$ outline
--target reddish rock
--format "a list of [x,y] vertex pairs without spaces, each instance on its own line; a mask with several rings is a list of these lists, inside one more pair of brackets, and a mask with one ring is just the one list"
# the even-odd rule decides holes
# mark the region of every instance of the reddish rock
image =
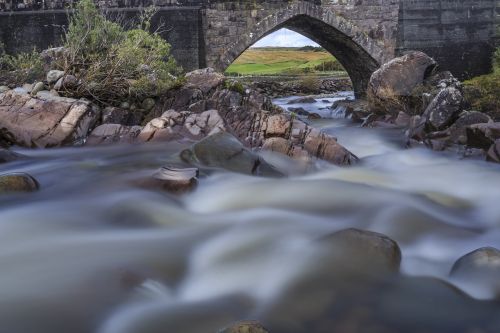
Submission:
[[27,94],[21,94],[12,90],[0,95],[0,127],[6,131],[16,144],[27,147],[50,147],[79,144],[83,143],[89,131],[99,118],[99,109],[86,100],[79,100],[52,96],[48,93],[39,92],[35,98]]

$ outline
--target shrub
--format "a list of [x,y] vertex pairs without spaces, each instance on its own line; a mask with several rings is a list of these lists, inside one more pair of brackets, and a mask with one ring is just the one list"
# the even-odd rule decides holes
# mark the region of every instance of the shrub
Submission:
[[83,0],[78,3],[74,14],[70,19],[70,23],[65,39],[66,52],[61,66],[68,73],[75,75],[82,83],[75,93],[81,97],[90,97],[105,104],[118,104],[125,99],[142,99],[156,96],[176,84],[177,76],[181,71],[170,53],[170,46],[157,32],[149,33],[150,21],[155,12],[149,9],[144,12],[136,29],[127,31],[120,25],[109,20],[99,12],[92,0]]
[[302,91],[309,92],[315,92],[319,89],[321,85],[321,81],[316,76],[312,75],[305,75],[300,79],[300,83],[299,84]]
[[43,61],[39,53],[35,49],[31,52],[26,52],[15,55],[9,55],[3,52],[3,46],[0,50],[0,81],[2,84],[13,85],[19,85],[28,82],[32,82],[43,78]]
[[487,75],[479,76],[465,82],[465,98],[472,108],[473,108],[488,114],[496,120],[500,120],[500,49],[496,50],[493,60],[493,73]]
[[336,60],[328,60],[330,61],[326,61],[314,67],[314,70],[317,71],[323,72],[330,71],[345,71],[344,67]]

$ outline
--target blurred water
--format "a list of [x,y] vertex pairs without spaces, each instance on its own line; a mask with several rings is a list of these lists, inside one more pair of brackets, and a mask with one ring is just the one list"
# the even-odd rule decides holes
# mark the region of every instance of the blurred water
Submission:
[[[253,177],[220,170],[202,170],[199,187],[192,193],[180,197],[136,187],[134,182],[150,175],[158,167],[175,160],[174,154],[184,147],[178,144],[162,144],[42,150],[17,150],[31,158],[0,165],[0,173],[19,171],[28,172],[39,180],[42,190],[33,194],[0,196],[0,333],[76,333],[80,332],[123,333],[175,332],[180,333],[216,332],[235,320],[260,319],[273,333],[430,332],[500,332],[500,306],[491,291],[479,284],[463,285],[447,277],[451,266],[462,255],[483,246],[500,247],[500,166],[486,162],[465,160],[424,149],[403,149],[402,133],[396,130],[362,129],[344,120],[322,119],[315,122],[361,158],[359,166],[345,169],[319,162],[315,171],[279,179]],[[351,227],[380,232],[396,240],[402,249],[401,274],[373,275],[370,267],[361,267],[354,273],[344,267],[352,259],[320,240],[336,231]]]

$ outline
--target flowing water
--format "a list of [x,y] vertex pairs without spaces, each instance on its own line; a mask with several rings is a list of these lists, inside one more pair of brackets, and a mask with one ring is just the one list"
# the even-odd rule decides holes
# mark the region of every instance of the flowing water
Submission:
[[[313,124],[338,137],[339,141],[362,159],[359,165],[345,169],[319,162],[315,169],[304,174],[290,161],[268,154],[264,156],[291,174],[284,178],[264,178],[232,173],[222,170],[203,170],[198,188],[190,194],[175,196],[134,186],[135,182],[174,159],[173,155],[183,148],[183,144],[162,144],[40,150],[17,150],[30,158],[0,165],[0,172],[28,172],[40,181],[41,191],[31,194],[2,195],[0,202],[0,333],[171,333],[213,333],[235,321],[247,319],[259,320],[273,333],[384,333],[388,332],[457,333],[500,332],[500,303],[494,299],[498,291],[483,283],[463,283],[448,277],[452,265],[462,255],[484,246],[500,247],[500,166],[480,161],[459,159],[456,154],[436,153],[424,148],[406,150],[400,130],[365,129],[342,119],[320,119]],[[328,235],[345,228],[357,228],[383,233],[398,242],[402,252],[401,273],[378,275],[370,266],[348,269],[351,257],[326,246]],[[302,106],[326,116],[336,117],[336,112],[325,108],[336,98],[320,99],[317,103]],[[276,104],[285,104],[291,99],[279,99]]]

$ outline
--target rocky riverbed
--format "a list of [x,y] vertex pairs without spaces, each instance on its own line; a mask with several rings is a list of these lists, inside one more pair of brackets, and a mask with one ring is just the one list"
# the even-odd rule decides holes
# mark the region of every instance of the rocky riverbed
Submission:
[[[464,107],[459,81],[436,70],[433,60],[417,52],[384,65],[372,78],[367,101],[354,101],[350,91],[320,96],[290,96],[272,100],[267,96],[208,69],[189,73],[184,84],[159,98],[105,107],[88,100],[70,97],[71,85],[79,83],[61,72],[50,72],[45,82],[0,90],[1,144],[9,149],[0,149],[0,266],[0,332],[46,333],[154,333],[158,332],[217,333],[329,333],[333,332],[386,333],[497,333],[499,329],[500,208],[497,203],[500,184],[500,165],[484,161],[496,147],[497,123]],[[401,74],[408,78],[406,90],[394,91]],[[436,150],[436,139],[444,148]]]
[[[300,161],[269,151],[258,154],[243,150],[239,141],[222,139],[194,145],[189,142],[151,142],[146,145],[119,144],[38,150],[15,148],[0,166],[0,174],[23,173],[36,177],[35,192],[2,194],[0,202],[0,263],[4,269],[0,277],[0,331],[32,333],[75,332],[129,333],[180,332],[246,332],[251,325],[253,332],[302,333],[319,332],[497,332],[500,326],[498,319],[498,261],[500,209],[497,204],[500,175],[499,165],[482,161],[458,159],[456,155],[419,148],[406,149],[404,133],[396,128],[364,128],[347,119],[327,118],[310,120],[310,125],[337,136],[362,162],[346,169],[319,160],[305,170]],[[197,179],[195,188],[190,185],[181,193],[171,191],[172,175]],[[176,174],[174,168],[188,167],[198,169]],[[296,98],[274,101],[284,106]],[[317,98],[317,105],[328,104]],[[158,171],[163,165],[170,171]]]

